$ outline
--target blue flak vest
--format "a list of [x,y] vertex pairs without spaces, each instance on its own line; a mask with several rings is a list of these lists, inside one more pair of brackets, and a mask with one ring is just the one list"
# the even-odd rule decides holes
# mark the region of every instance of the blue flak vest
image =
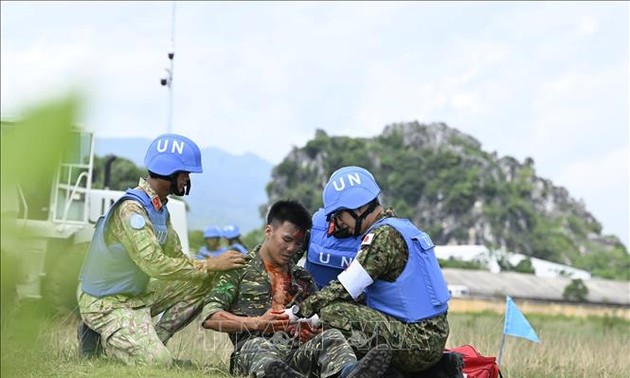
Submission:
[[122,243],[118,242],[107,245],[105,241],[105,231],[110,218],[120,203],[126,200],[134,200],[140,202],[147,213],[155,231],[159,244],[164,245],[167,239],[168,231],[167,224],[169,216],[168,210],[164,206],[159,212],[155,210],[148,195],[144,191],[137,189],[128,189],[120,199],[114,203],[105,215],[100,217],[96,223],[94,235],[89,247],[87,255],[80,275],[81,287],[82,291],[94,297],[100,298],[111,295],[122,294],[134,296],[144,293],[150,277],[140,269],[131,259]]
[[378,226],[390,225],[402,234],[409,250],[409,257],[407,263],[400,276],[393,283],[378,279],[366,289],[366,301],[368,306],[408,323],[413,323],[445,313],[448,309],[448,301],[451,297],[434,251],[434,245],[428,234],[420,230],[406,219],[394,218],[384,218],[371,226],[368,233]]
[[238,243],[233,243],[233,244],[227,247],[227,249],[232,250],[234,250],[244,254],[248,254],[248,250],[242,244]]
[[203,260],[208,257],[217,257],[221,255],[229,249],[225,247],[220,247],[219,249],[211,251],[207,249],[207,246],[203,246],[198,250],[198,254],[196,255],[196,259],[201,260]]
[[311,230],[305,267],[311,274],[316,284],[320,289],[328,285],[331,280],[336,279],[339,274],[351,263],[360,247],[361,239],[353,237],[343,238],[338,238],[327,235],[328,224],[323,209],[319,209],[313,216],[313,225]]

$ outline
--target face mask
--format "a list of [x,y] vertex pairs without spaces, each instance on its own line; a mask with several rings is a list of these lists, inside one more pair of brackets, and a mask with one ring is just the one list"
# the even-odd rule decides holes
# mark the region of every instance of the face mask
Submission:
[[337,227],[335,221],[334,223],[334,220],[329,222],[327,233],[328,236],[333,236],[340,239],[351,237],[353,236],[350,231],[349,229],[345,228],[342,229]]
[[177,196],[179,196],[188,195],[190,191],[191,187],[191,183],[190,179],[187,179],[183,189],[181,190],[183,191],[178,191],[177,182],[177,180],[178,172],[171,177],[171,193]]

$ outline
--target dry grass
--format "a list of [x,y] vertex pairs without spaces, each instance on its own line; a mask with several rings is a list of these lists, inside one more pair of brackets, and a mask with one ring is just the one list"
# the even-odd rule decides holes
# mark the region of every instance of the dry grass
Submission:
[[[573,317],[610,317],[623,318],[630,321],[630,308],[620,306],[584,303],[560,303],[519,299],[518,306],[523,313],[532,314],[561,315]],[[452,298],[449,303],[449,312],[467,313],[472,312],[474,313],[487,311],[502,314],[505,308],[505,300],[502,298],[481,298],[468,297],[464,298]]]
[[[620,377],[630,376],[630,323],[624,319],[604,317],[577,318],[573,317],[540,315],[526,315],[541,340],[538,344],[524,339],[507,336],[504,348],[501,367],[504,377]],[[472,344],[484,355],[498,356],[503,324],[503,316],[495,313],[478,313],[474,314],[450,314],[451,333],[447,346],[452,347],[465,344]]]
[[[39,320],[40,331],[32,339],[16,340],[21,334],[3,325],[2,342],[2,377],[9,377],[125,377],[129,376],[148,377],[227,377],[228,358],[232,348],[225,335],[201,329],[198,321],[192,324],[173,338],[168,345],[175,358],[193,361],[189,366],[168,369],[149,367],[130,367],[103,359],[83,360],[78,358],[76,336],[76,319],[69,317],[64,319],[50,320]],[[621,377],[628,377],[630,372],[630,322],[618,318],[602,317],[582,318],[527,314],[528,318],[542,340],[539,344],[512,337],[506,339],[502,367],[503,377]],[[447,347],[471,344],[483,354],[497,356],[502,330],[503,315],[489,312],[479,313],[450,313],[451,334]]]

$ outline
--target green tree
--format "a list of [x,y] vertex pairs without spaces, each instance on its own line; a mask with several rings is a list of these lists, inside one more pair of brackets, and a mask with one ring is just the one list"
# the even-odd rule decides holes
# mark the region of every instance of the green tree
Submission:
[[454,258],[452,256],[447,259],[438,259],[440,267],[445,268],[455,268],[464,269],[477,270],[481,270],[485,269],[483,265],[478,261],[475,260],[471,261],[466,261]]
[[99,189],[103,189],[105,184],[106,162],[111,159],[114,159],[110,166],[110,174],[108,188],[112,190],[127,190],[125,189],[136,187],[138,183],[138,179],[147,175],[147,169],[136,166],[131,160],[123,158],[115,157],[111,155],[103,157],[94,156],[93,179],[93,187]]
[[565,288],[563,292],[563,298],[570,301],[585,302],[588,294],[588,288],[581,279],[573,279]]
[[533,266],[530,258],[523,258],[519,263],[514,266],[514,271],[522,273],[533,274],[535,273],[535,270]]

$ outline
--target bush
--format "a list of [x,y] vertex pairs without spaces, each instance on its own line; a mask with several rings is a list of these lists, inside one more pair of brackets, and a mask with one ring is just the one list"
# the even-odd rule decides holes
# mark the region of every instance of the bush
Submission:
[[585,302],[588,294],[588,289],[581,279],[573,279],[571,283],[566,286],[563,293],[563,298],[567,300],[579,302]]

